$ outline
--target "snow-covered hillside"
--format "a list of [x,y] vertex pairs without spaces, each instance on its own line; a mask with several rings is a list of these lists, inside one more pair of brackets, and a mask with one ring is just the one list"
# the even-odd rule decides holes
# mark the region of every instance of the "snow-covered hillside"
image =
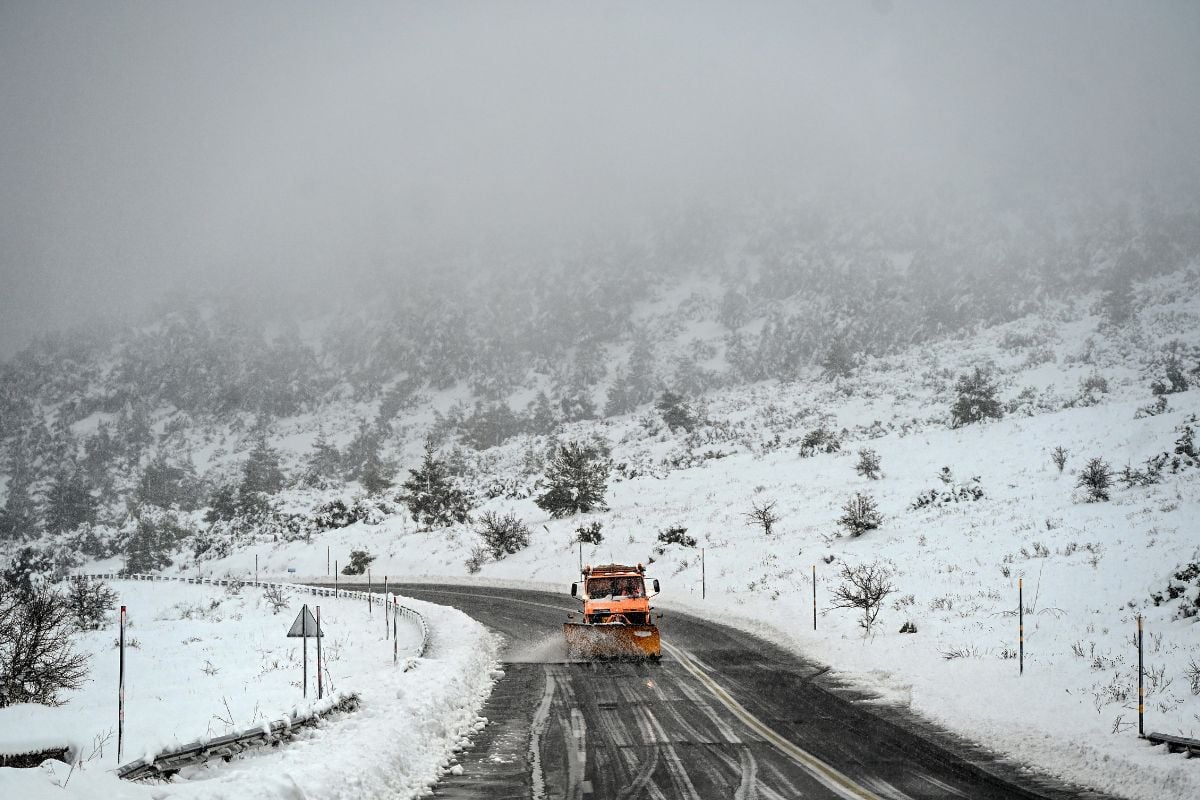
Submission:
[[[1200,391],[1152,394],[1168,354],[1194,353],[1200,334],[1195,304],[1174,286],[1138,325],[1122,333],[1070,309],[864,363],[847,379],[758,384],[705,397],[706,423],[689,435],[668,430],[654,411],[565,428],[558,438],[603,440],[616,464],[604,512],[553,520],[532,501],[539,472],[530,470],[548,440],[521,438],[470,457],[472,481],[497,493],[475,510],[514,513],[531,529],[531,546],[468,575],[465,565],[477,540],[469,524],[423,531],[404,513],[323,533],[309,542],[262,542],[202,568],[246,574],[257,554],[268,571],[325,575],[327,554],[344,564],[352,548],[372,552],[374,575],[535,583],[565,591],[578,569],[577,527],[600,521],[604,540],[581,549],[584,562],[647,561],[663,585],[662,603],[753,626],[765,635],[829,664],[847,678],[972,739],[1072,781],[1135,797],[1194,797],[1200,790],[1200,774],[1189,762],[1137,739],[1135,617],[1144,614],[1146,631],[1147,729],[1200,737],[1200,631],[1196,625],[1196,576],[1174,575],[1200,559],[1194,524],[1200,517],[1200,461],[1187,453],[1188,431],[1199,427]],[[876,561],[890,569],[894,586],[870,635],[864,638],[857,611],[833,607],[842,569]],[[1006,408],[1003,419],[953,428],[948,424],[955,377],[982,363],[993,367]],[[839,524],[842,508],[855,492],[872,496],[884,518],[879,527],[853,538]],[[1077,479],[1092,458],[1104,459],[1115,474],[1109,500],[1091,503]],[[1017,580],[1025,582],[1025,674],[1018,675]],[[836,451],[802,454],[804,437],[822,426],[839,442]],[[769,535],[747,518],[754,505],[772,503],[779,520]],[[861,449],[879,454],[882,475],[874,480],[855,471]],[[658,534],[682,526],[697,545],[661,544]],[[1158,482],[1137,477],[1166,452]],[[812,631],[812,567],[816,566],[818,630]],[[1062,471],[1052,461],[1056,447],[1067,451]],[[701,600],[701,547],[707,583]]]
[[[669,427],[663,408],[643,402],[633,412],[572,421],[550,408],[545,431],[504,432],[493,447],[478,436],[494,406],[467,405],[479,387],[425,385],[415,405],[359,395],[349,386],[305,413],[257,418],[242,413],[199,421],[171,406],[85,413],[51,406],[26,438],[46,460],[80,451],[76,469],[50,482],[11,470],[7,488],[8,522],[36,507],[47,510],[41,541],[6,541],[16,571],[79,567],[160,569],[169,574],[251,575],[257,558],[262,574],[324,576],[364,550],[375,576],[501,581],[565,588],[583,561],[646,561],[665,587],[661,602],[749,625],[963,735],[1069,779],[1137,797],[1195,796],[1200,789],[1195,769],[1137,740],[1134,617],[1146,615],[1149,729],[1200,736],[1200,629],[1195,628],[1200,554],[1193,530],[1200,513],[1200,482],[1194,439],[1200,407],[1200,266],[1194,265],[1128,286],[1118,307],[1115,290],[1085,293],[1007,323],[945,334],[871,355],[848,346],[832,348],[823,364],[795,364],[791,379],[744,382],[728,371],[706,391],[682,392],[688,425]],[[534,502],[556,446],[586,441],[612,462],[604,512],[553,519]],[[678,296],[647,298],[640,330],[672,331],[704,369],[723,370],[711,320],[716,284],[681,285]],[[471,496],[473,522],[431,527],[413,521],[399,489],[429,443],[454,482]],[[894,586],[870,635],[864,638],[857,612],[834,607],[844,571],[875,562],[887,570]],[[485,513],[510,514],[529,529],[530,545],[498,560],[480,553],[479,520]],[[998,407],[985,421],[954,425],[961,380],[977,370],[996,386]],[[839,523],[845,504],[860,493],[877,505],[883,521],[857,537]],[[609,379],[648,354],[629,341],[592,352]],[[1108,500],[1091,497],[1078,481],[1090,464],[1112,475]],[[1025,582],[1026,674],[1017,666],[1017,581]],[[97,518],[84,478],[93,470],[108,492],[107,520]],[[511,394],[539,417],[536,375]],[[578,548],[579,527],[600,523],[602,542]],[[769,533],[746,516],[757,506],[779,517]],[[877,479],[856,469],[865,449],[881,460]],[[672,323],[671,314],[691,302],[695,315]],[[814,566],[819,624],[811,629]],[[92,522],[70,515],[92,509]]]

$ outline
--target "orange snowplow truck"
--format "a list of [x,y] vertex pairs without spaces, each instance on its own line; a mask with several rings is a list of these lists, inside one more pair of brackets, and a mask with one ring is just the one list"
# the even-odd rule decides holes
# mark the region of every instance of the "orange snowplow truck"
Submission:
[[[653,623],[645,581],[645,567],[641,564],[634,566],[610,565],[586,566],[582,569],[582,593],[579,583],[572,583],[571,594],[583,601],[582,622],[568,622],[564,624],[564,633],[570,658],[661,658],[660,632]],[[656,578],[653,582],[654,594],[659,593],[659,583]],[[570,617],[575,618],[578,613],[571,613]]]

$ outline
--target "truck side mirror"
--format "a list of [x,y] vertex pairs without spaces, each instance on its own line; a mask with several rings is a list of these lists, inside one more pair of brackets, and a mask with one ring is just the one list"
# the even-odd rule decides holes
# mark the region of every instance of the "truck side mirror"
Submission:
[[659,593],[661,591],[659,581],[658,579],[653,579],[653,586],[655,593]]
[[573,597],[577,596],[577,583],[572,583],[571,588],[571,596]]

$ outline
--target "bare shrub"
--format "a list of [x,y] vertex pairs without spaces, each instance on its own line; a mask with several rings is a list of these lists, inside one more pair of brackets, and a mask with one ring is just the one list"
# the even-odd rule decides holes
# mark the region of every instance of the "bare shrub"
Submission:
[[744,514],[748,524],[761,526],[767,536],[771,535],[774,524],[781,520],[779,516],[774,510],[778,501],[772,500],[768,501],[764,499],[762,503],[752,500],[752,510]]
[[877,561],[855,566],[843,565],[840,572],[841,584],[833,590],[833,607],[860,609],[863,615],[858,624],[864,629],[864,637],[869,634],[882,607],[884,599],[896,590],[892,581],[893,573],[891,569]]
[[1084,469],[1080,472],[1076,486],[1086,490],[1089,502],[1098,502],[1110,500],[1109,490],[1112,485],[1113,474],[1109,464],[1099,457],[1090,459]]
[[837,521],[854,537],[858,537],[867,531],[878,528],[882,523],[883,519],[874,500],[868,495],[861,493],[857,493],[849,499],[843,509],[843,516]]
[[477,544],[472,547],[470,556],[464,562],[469,574],[477,574],[489,560],[490,553],[488,548],[482,544]]
[[276,615],[289,608],[291,602],[280,585],[272,584],[265,587],[263,596],[272,611]]
[[1069,451],[1058,445],[1051,454],[1051,460],[1061,474],[1063,472],[1069,453]]
[[87,677],[87,656],[73,652],[71,636],[76,621],[70,605],[62,596],[43,586],[36,586],[26,591],[19,590],[5,582],[0,582],[0,707],[21,703],[36,703],[46,705],[62,705],[59,693],[79,688]]
[[85,578],[77,578],[70,581],[66,598],[79,630],[99,630],[107,621],[109,612],[115,608],[117,595],[108,584],[102,581]]

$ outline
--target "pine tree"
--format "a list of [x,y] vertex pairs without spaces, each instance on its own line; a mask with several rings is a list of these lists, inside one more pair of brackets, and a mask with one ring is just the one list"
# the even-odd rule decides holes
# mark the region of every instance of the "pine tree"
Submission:
[[384,460],[376,449],[369,452],[366,463],[364,464],[360,481],[368,494],[373,496],[381,494],[394,485],[393,477],[395,472],[393,465],[389,462]]
[[672,432],[679,428],[689,433],[696,427],[697,419],[690,405],[681,394],[667,390],[662,393],[656,401],[655,406],[662,416],[664,422]]
[[828,379],[849,377],[854,369],[854,354],[844,339],[838,338],[828,348],[822,358],[820,364],[823,369],[822,377]]
[[245,495],[251,492],[259,492],[267,494],[274,494],[281,490],[285,481],[280,465],[278,453],[267,445],[265,436],[260,436],[242,468],[243,478],[239,488],[240,494]]
[[14,470],[10,476],[5,505],[0,512],[0,542],[18,542],[34,538],[39,534],[39,523],[38,510],[30,492],[32,477],[28,470],[21,466]]
[[584,443],[570,442],[560,446],[547,469],[544,481],[549,488],[534,501],[540,508],[557,518],[598,510],[608,510],[604,500],[609,472],[611,466],[594,447]]
[[98,504],[90,492],[82,475],[77,469],[70,467],[60,471],[46,494],[44,516],[45,529],[48,533],[55,534],[71,531],[83,523],[94,523]]
[[185,460],[183,466],[176,466],[168,462],[166,455],[160,452],[146,467],[139,481],[135,496],[138,501],[165,508],[175,505],[184,510],[192,510],[197,507],[198,482],[190,462]]
[[402,484],[401,501],[407,506],[415,521],[424,526],[437,527],[469,521],[471,497],[455,484],[444,462],[436,457],[431,442],[425,448],[422,465],[416,469],[410,469],[410,478]]
[[303,475],[303,482],[309,487],[322,487],[335,480],[340,476],[342,457],[336,446],[330,443],[326,438],[323,429],[319,429],[318,434],[306,459]]
[[359,422],[359,428],[355,436],[342,453],[342,465],[344,477],[348,480],[357,480],[361,481],[366,464],[373,454],[377,454],[381,444],[382,435],[379,428],[364,419]]
[[153,572],[170,566],[173,562],[169,554],[175,548],[177,538],[186,533],[170,520],[165,518],[157,520],[145,515],[138,515],[135,521],[135,527],[126,544],[126,572],[134,574]]
[[605,417],[617,416],[632,411],[635,407],[633,386],[628,373],[626,369],[618,369],[613,381],[608,390],[604,411]]
[[540,391],[535,399],[528,404],[526,412],[526,427],[532,434],[547,434],[552,432],[557,424],[558,420],[551,402],[545,391]]
[[998,387],[989,374],[977,366],[972,373],[960,376],[955,386],[958,396],[951,410],[951,427],[955,428],[987,419],[1000,419],[1004,413],[997,397]]

